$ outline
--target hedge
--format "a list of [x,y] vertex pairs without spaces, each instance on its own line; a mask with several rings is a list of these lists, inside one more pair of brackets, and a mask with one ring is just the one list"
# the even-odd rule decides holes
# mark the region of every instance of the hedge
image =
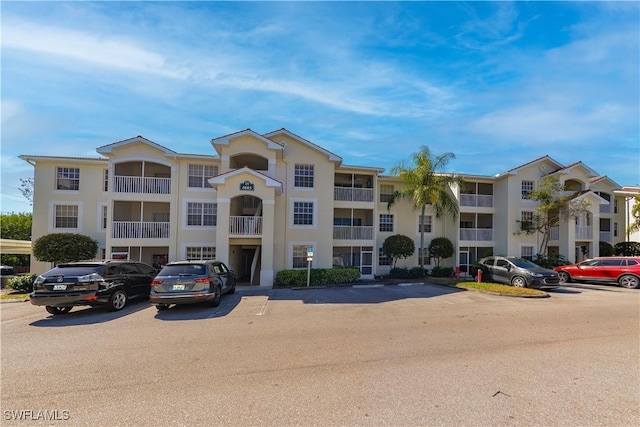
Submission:
[[19,292],[26,293],[31,293],[33,290],[33,284],[37,277],[37,274],[27,274],[25,275],[17,276],[9,280],[7,287]]
[[[329,268],[325,269],[310,269],[310,286],[314,286],[334,284],[338,284],[354,282],[360,278],[360,271],[356,268]],[[307,286],[307,269],[296,269],[294,270],[281,270],[276,274],[275,285],[281,287],[288,287]]]

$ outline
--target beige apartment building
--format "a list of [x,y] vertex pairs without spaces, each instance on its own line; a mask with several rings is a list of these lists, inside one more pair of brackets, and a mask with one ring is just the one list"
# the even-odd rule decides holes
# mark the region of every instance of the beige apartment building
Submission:
[[[215,258],[225,261],[245,284],[271,287],[278,270],[307,267],[307,251],[313,251],[312,267],[358,266],[364,279],[390,272],[390,260],[380,252],[385,239],[394,234],[405,234],[417,242],[414,257],[399,262],[398,266],[418,266],[420,231],[424,227],[426,247],[434,237],[448,237],[456,247],[456,255],[444,262],[449,266],[460,266],[463,273],[469,264],[490,253],[535,257],[540,236],[519,234],[519,221],[528,219],[536,206],[527,196],[543,176],[557,174],[568,190],[589,201],[589,214],[563,224],[553,231],[548,251],[575,260],[598,255],[599,241],[613,243],[624,241],[629,195],[616,183],[580,162],[564,166],[547,155],[494,176],[465,175],[466,189],[450,188],[459,203],[459,217],[439,219],[428,209],[424,218],[405,200],[386,208],[390,195],[403,184],[395,177],[383,175],[384,168],[345,165],[339,156],[285,129],[261,135],[249,129],[211,140],[212,155],[181,154],[139,136],[96,148],[100,157],[93,158],[22,155],[22,159],[34,165],[33,240],[53,232],[71,232],[87,235],[99,242],[99,259],[126,258],[158,265],[174,260]],[[44,272],[52,265],[33,261],[32,272]]]

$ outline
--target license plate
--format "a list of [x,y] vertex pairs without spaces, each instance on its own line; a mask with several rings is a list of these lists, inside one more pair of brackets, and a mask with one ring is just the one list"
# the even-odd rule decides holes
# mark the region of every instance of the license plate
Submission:
[[67,289],[67,285],[65,284],[55,284],[53,287],[53,289],[54,291],[59,290],[65,290]]
[[173,290],[176,291],[181,291],[185,290],[185,285],[183,284],[174,284],[173,286]]

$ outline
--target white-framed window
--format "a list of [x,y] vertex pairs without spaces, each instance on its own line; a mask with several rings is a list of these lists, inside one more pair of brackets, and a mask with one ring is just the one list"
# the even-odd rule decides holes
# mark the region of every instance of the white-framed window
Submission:
[[56,190],[73,191],[79,191],[80,173],[80,168],[62,167],[57,167]]
[[185,249],[185,256],[186,260],[197,260],[216,259],[216,246],[187,246]]
[[393,232],[393,223],[394,221],[393,214],[380,214],[379,225],[379,231],[382,232]]
[[217,203],[193,202],[187,202],[187,226],[217,226]]
[[380,184],[380,194],[379,198],[381,203],[388,203],[392,198],[395,190],[393,185],[384,184]]
[[107,205],[103,203],[98,204],[99,218],[99,230],[105,231],[107,228]]
[[293,201],[293,225],[314,225],[314,202],[308,201]]
[[384,253],[381,246],[379,249],[378,247],[378,265],[381,266],[391,266],[392,264],[392,258],[384,254]]
[[614,222],[613,227],[614,237],[617,237],[618,235],[618,223],[616,222]]
[[307,257],[307,251],[309,248],[313,248],[313,244],[294,244],[292,247],[292,268],[307,268],[308,264]]
[[188,164],[188,188],[208,188],[209,186],[207,180],[217,175],[218,175],[218,166],[214,165],[192,164]]
[[108,169],[104,169],[103,174],[103,191],[107,193],[108,189],[109,185],[108,186],[109,180],[109,171]]
[[432,263],[432,257],[429,252],[428,247],[429,246],[427,246],[423,248],[417,247],[416,250],[418,264],[419,266],[421,257],[422,255],[423,264],[426,265],[431,265]]
[[302,164],[296,164],[294,167],[294,187],[310,188],[314,188],[314,165]]
[[79,223],[79,209],[77,205],[60,205],[56,204],[54,207],[54,228],[59,229],[78,229]]
[[614,214],[617,214],[618,212],[618,199],[614,199]]
[[522,211],[521,214],[521,222],[520,226],[521,230],[529,230],[532,226],[533,225],[534,213],[533,211]]
[[425,233],[431,233],[432,231],[432,216],[430,215],[426,215],[422,216],[419,216],[418,232],[420,233],[424,230]]
[[530,199],[530,195],[533,190],[535,185],[534,181],[528,180],[522,180],[521,185],[521,195],[522,199]]
[[531,261],[533,260],[534,252],[534,247],[532,246],[521,246],[520,254],[521,258],[523,258]]

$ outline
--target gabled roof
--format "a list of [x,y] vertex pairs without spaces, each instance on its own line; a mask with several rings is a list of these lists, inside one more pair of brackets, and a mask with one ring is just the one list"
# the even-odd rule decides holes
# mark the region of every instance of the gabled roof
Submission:
[[552,173],[562,174],[566,174],[571,172],[571,170],[576,169],[574,168],[580,167],[584,168],[587,172],[590,178],[597,177],[598,173],[594,170],[587,166],[582,162],[581,161],[577,161],[567,165]]
[[259,134],[248,128],[248,129],[237,132],[220,137],[212,139],[210,141],[215,150],[220,154],[218,147],[220,145],[229,145],[232,140],[243,136],[250,135],[263,142],[267,145],[267,148],[275,150],[283,150],[284,148],[282,145],[263,136]]
[[610,181],[608,182],[618,189],[620,188],[620,185],[604,174],[603,176],[597,176],[589,179],[590,184],[594,184],[606,181]]
[[330,161],[336,162],[340,164],[343,159],[339,156],[299,136],[291,132],[284,128],[280,129],[266,134],[263,136],[270,139],[279,135],[286,135],[295,140],[315,150],[324,154],[328,157]]
[[266,186],[275,188],[277,194],[280,194],[282,190],[282,183],[266,175],[245,166],[245,167],[224,173],[211,178],[208,181],[211,186],[217,189],[217,185],[224,185],[227,179],[240,174],[247,173],[259,179],[264,181]]
[[583,199],[587,197],[592,197],[597,199],[600,205],[607,205],[611,203],[607,200],[603,198],[594,192],[590,190],[582,190],[572,195],[571,200],[577,201]]
[[511,169],[505,172],[501,173],[495,175],[496,178],[500,178],[507,175],[516,175],[522,169],[539,163],[548,162],[552,163],[556,167],[555,171],[548,171],[548,173],[552,173],[564,167],[562,164],[552,158],[548,155],[545,155],[526,163]]
[[166,156],[175,156],[179,153],[151,141],[139,135],[138,136],[106,145],[97,148],[96,151],[101,154],[105,155],[110,154],[116,149],[129,145],[141,143],[148,145],[158,150],[163,152]]

